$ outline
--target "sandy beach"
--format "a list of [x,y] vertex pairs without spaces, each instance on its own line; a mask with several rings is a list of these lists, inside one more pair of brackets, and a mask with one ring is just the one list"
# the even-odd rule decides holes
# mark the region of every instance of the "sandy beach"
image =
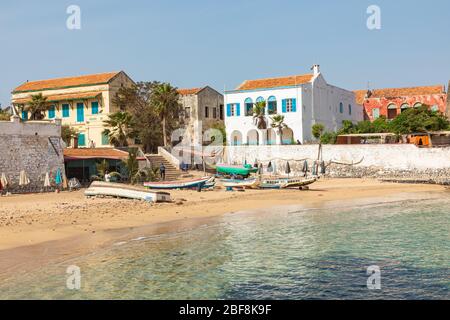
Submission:
[[311,207],[333,206],[332,203],[359,200],[373,202],[393,201],[397,199],[415,199],[439,197],[445,189],[441,186],[431,185],[418,185],[383,183],[375,180],[355,179],[331,179],[318,181],[308,191],[290,190],[248,190],[244,192],[225,192],[223,189],[198,193],[194,191],[171,191],[174,203],[152,204],[136,201],[113,199],[89,199],[84,197],[84,191],[45,194],[17,195],[0,198],[0,273],[29,267],[34,264],[44,264],[55,259],[66,259],[72,256],[81,255],[118,241],[142,235],[143,227],[148,232],[158,234],[174,230],[193,227],[202,221],[225,214],[292,205]]

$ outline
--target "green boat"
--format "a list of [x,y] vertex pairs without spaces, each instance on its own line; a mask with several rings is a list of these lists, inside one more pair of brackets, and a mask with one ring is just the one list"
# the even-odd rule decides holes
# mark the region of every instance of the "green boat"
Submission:
[[239,175],[245,177],[249,176],[252,173],[256,173],[258,169],[259,168],[255,168],[248,164],[243,166],[241,165],[234,165],[220,164],[216,166],[217,173],[228,175]]

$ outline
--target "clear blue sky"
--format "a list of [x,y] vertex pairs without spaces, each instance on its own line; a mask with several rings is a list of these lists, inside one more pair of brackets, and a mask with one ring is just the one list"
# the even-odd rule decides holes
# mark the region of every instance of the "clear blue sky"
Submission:
[[[450,79],[450,0],[415,1],[397,0],[327,0],[226,0],[152,0],[148,1],[128,0],[70,0],[24,1],[0,1],[0,101],[4,107],[10,103],[10,91],[24,81],[119,70],[124,70],[135,80],[153,80],[168,81],[179,87],[194,87],[209,84],[220,91],[233,88],[246,79],[306,73],[312,64],[319,63],[325,77],[329,83],[348,89],[365,89],[369,80],[372,87],[380,87],[447,84]],[[66,28],[66,8],[72,4],[80,5],[82,12],[82,30],[72,32]],[[366,26],[366,8],[372,4],[380,5],[382,15],[382,30],[370,32]]]

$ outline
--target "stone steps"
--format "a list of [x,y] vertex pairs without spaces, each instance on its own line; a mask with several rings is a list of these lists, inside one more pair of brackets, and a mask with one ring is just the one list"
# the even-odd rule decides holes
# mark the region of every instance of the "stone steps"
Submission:
[[175,180],[179,178],[182,172],[174,165],[169,161],[162,156],[153,154],[147,154],[146,156],[149,161],[154,168],[159,168],[161,163],[163,163],[166,168],[166,180],[168,181]]

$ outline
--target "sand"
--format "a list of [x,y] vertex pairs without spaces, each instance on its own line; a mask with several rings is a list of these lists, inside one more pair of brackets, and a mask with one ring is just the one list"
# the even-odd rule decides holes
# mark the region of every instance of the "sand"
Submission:
[[53,259],[62,259],[87,253],[120,240],[142,235],[142,228],[146,228],[146,232],[159,233],[171,231],[175,228],[188,228],[196,225],[200,219],[206,219],[230,213],[289,205],[299,205],[307,207],[322,207],[333,203],[365,199],[370,202],[391,201],[399,198],[412,199],[438,197],[444,192],[448,193],[444,187],[433,185],[418,185],[383,183],[369,179],[325,179],[314,184],[309,191],[289,190],[248,190],[244,192],[227,192],[219,190],[198,193],[194,191],[170,191],[175,203],[165,204],[150,204],[145,202],[115,199],[86,199],[82,191],[45,194],[19,195],[0,197],[0,273],[27,267],[33,264],[44,264]]

